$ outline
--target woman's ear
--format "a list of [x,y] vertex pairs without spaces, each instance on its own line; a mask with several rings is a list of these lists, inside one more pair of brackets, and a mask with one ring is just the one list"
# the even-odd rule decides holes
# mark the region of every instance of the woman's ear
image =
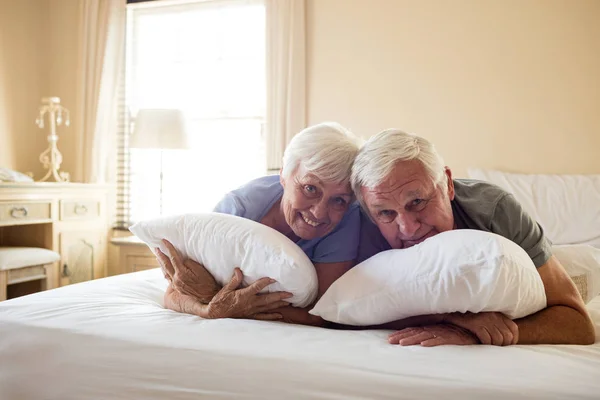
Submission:
[[280,180],[281,185],[284,187],[285,187],[285,180],[283,176],[283,168],[280,168],[279,174]]

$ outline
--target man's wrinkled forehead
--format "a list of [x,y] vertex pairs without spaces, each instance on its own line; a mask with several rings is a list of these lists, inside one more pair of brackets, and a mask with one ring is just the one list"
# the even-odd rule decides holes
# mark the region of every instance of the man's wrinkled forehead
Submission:
[[421,197],[425,190],[418,185],[418,181],[408,181],[405,185],[389,186],[378,186],[371,188],[363,187],[363,195],[366,200],[371,203],[378,203],[392,200],[399,201],[406,198]]

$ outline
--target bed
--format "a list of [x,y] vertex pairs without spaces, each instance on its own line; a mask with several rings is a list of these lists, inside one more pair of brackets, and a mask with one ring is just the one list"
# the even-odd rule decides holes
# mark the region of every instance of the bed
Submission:
[[[372,398],[407,399],[424,398],[499,399],[596,399],[600,397],[600,342],[591,346],[516,346],[512,347],[454,346],[431,348],[393,346],[386,343],[386,331],[338,331],[272,322],[233,320],[206,320],[165,310],[161,304],[166,282],[158,270],[150,270],[70,286],[8,301],[0,305],[0,396],[3,400],[24,399],[187,399],[210,398],[228,399],[253,398],[335,399]],[[600,333],[600,297],[588,305]]]
[[385,341],[389,331],[340,331],[270,322],[239,320],[206,320],[164,309],[161,299],[167,284],[158,269],[77,284],[0,303],[0,400],[71,399],[83,400],[114,399],[397,399],[437,398],[450,399],[600,399],[600,295],[587,304],[596,328],[596,344],[589,346],[560,346],[538,345],[502,347],[482,346],[447,346],[432,348],[391,346]]

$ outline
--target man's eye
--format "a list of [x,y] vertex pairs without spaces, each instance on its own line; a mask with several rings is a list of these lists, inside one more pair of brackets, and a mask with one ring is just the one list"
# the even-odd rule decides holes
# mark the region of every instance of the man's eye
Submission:
[[378,214],[380,220],[384,221],[385,222],[389,222],[394,220],[396,215],[396,212],[392,210],[380,210]]

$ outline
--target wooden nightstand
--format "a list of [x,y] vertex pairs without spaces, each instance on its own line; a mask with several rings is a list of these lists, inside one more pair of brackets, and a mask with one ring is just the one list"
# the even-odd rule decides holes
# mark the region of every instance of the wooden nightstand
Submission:
[[130,273],[155,268],[159,268],[160,266],[154,255],[148,246],[135,236],[130,236],[126,237],[120,237],[111,239],[111,243],[118,247],[119,259],[118,273]]
[[95,279],[107,276],[107,241],[109,234],[108,200],[110,187],[103,185],[72,183],[37,182],[33,183],[5,183],[0,183],[0,246],[14,247],[21,246],[45,248],[59,253],[61,260],[53,264],[52,271],[48,272],[50,279],[46,288],[52,288]]

